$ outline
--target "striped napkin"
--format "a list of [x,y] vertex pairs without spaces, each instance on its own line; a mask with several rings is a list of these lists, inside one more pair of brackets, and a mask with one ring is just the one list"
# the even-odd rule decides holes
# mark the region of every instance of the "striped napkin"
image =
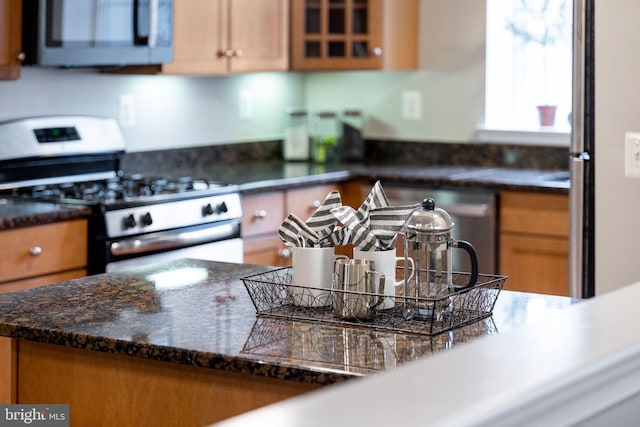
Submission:
[[342,202],[341,197],[338,191],[334,190],[328,194],[323,202],[312,214],[305,222],[296,215],[291,212],[285,219],[279,229],[279,235],[282,241],[288,246],[301,247],[328,247],[342,245],[346,238],[346,231],[342,227],[338,226],[338,219],[330,212],[334,209],[342,206]]
[[333,208],[330,212],[343,224],[344,242],[353,244],[357,249],[369,251],[370,250],[379,251],[392,249],[395,245],[397,235],[410,213],[418,207],[419,203],[411,205],[391,206],[381,184],[378,180],[361,206],[356,210],[348,206],[341,206]]

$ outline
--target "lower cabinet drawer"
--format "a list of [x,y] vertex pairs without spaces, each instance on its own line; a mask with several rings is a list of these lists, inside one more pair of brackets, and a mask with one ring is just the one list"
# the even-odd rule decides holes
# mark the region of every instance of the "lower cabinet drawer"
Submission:
[[85,219],[80,219],[5,231],[0,232],[0,251],[3,255],[0,259],[0,283],[71,270],[84,269],[87,264],[87,223]]
[[255,238],[247,238],[243,239],[244,249],[244,263],[249,264],[277,266],[291,266],[291,249],[285,246],[278,235],[271,235],[271,236]]
[[243,215],[242,222],[242,233],[243,237],[269,233],[276,233],[282,223],[285,215],[284,210],[284,194],[280,191],[274,191],[265,193],[246,195],[242,198]]

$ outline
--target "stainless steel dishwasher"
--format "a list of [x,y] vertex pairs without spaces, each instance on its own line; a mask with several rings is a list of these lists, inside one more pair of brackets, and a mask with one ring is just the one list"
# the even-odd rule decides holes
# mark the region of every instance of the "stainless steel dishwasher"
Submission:
[[[455,224],[453,231],[453,238],[461,240],[466,240],[474,246],[478,256],[479,272],[487,274],[497,274],[497,220],[496,193],[490,191],[465,189],[431,189],[427,187],[388,183],[384,185],[384,190],[389,200],[392,205],[401,205],[417,203],[428,197],[434,198],[437,206],[448,212]],[[467,254],[462,251],[455,251],[453,270],[465,272],[470,272],[470,265]]]

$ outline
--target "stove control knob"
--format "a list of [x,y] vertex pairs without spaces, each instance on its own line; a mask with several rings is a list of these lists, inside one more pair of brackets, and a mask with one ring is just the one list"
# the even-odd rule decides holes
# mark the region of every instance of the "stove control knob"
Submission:
[[125,229],[132,228],[136,227],[137,223],[133,214],[131,214],[124,218],[123,222],[123,226]]
[[209,203],[203,207],[202,210],[202,215],[205,216],[211,215],[215,212],[211,203]]
[[142,215],[140,219],[143,225],[148,226],[152,224],[153,222],[151,215],[149,212],[148,212],[143,215]]
[[216,212],[219,214],[222,213],[226,213],[228,212],[228,208],[225,202],[223,200],[223,202],[219,204],[216,208]]

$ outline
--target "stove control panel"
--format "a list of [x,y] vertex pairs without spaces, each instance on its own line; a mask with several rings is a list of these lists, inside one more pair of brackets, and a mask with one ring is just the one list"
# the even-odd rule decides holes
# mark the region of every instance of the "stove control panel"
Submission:
[[207,223],[242,218],[242,210],[240,196],[236,193],[230,193],[162,203],[130,208],[117,209],[106,213],[105,217],[107,236],[111,238],[198,225]]

